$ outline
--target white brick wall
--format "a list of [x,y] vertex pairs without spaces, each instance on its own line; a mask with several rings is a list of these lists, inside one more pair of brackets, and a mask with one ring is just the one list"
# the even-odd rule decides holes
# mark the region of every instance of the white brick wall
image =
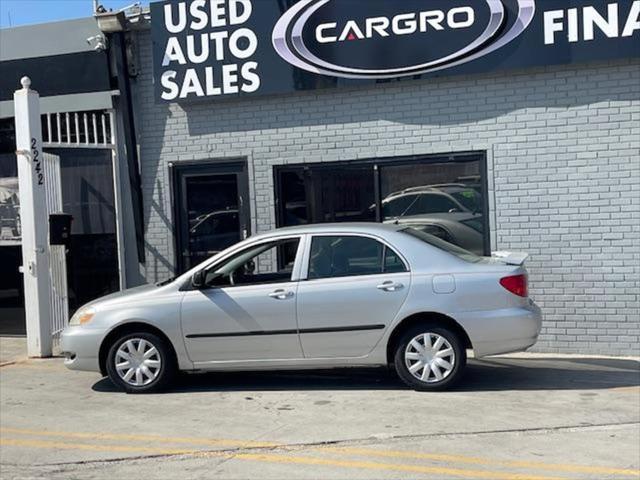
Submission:
[[487,151],[489,174],[492,248],[530,252],[531,294],[545,311],[545,323],[536,351],[640,355],[640,61],[629,61],[565,67],[553,67],[489,75],[406,82],[384,86],[197,104],[187,106],[155,104],[153,95],[151,46],[148,32],[139,33],[141,74],[135,84],[145,211],[147,255],[146,275],[149,281],[169,275],[174,262],[168,162],[241,156],[248,157],[254,233],[268,230],[275,226],[273,165],[478,150]]

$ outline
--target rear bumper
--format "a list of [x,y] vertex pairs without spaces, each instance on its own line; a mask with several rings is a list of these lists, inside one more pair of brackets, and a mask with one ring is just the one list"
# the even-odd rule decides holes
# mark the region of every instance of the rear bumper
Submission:
[[456,317],[469,336],[473,347],[475,357],[480,357],[514,352],[523,351],[535,344],[541,331],[542,319],[542,311],[531,299],[526,306],[499,310],[461,313]]
[[68,327],[61,333],[60,344],[62,355],[65,357],[64,364],[68,369],[77,370],[99,372],[99,350],[104,334],[102,330],[94,330],[83,327]]

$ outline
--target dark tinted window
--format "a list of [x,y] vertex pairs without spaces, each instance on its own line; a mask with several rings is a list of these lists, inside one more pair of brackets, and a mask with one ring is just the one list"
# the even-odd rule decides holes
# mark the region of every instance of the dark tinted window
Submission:
[[237,176],[234,174],[185,175],[183,183],[185,207],[189,222],[188,235],[188,265],[192,266],[197,264],[241,240],[239,193]]
[[310,167],[302,169],[298,168],[283,171],[280,176],[280,185],[279,197],[280,213],[279,226],[287,226],[314,223],[368,221],[376,221],[375,205],[376,201],[373,177],[373,165],[340,166],[324,165]]
[[440,236],[465,249],[483,254],[489,254],[485,170],[481,154],[470,154],[372,160],[336,164],[328,163],[323,164],[291,165],[276,169],[277,191],[278,226],[283,226],[326,222],[371,221],[391,222],[399,220],[403,223],[437,225],[447,229]]
[[383,256],[384,246],[379,242],[370,238],[353,236],[319,236],[313,238],[312,243],[308,279],[378,274],[383,272]]
[[400,257],[391,249],[385,246],[384,271],[386,273],[394,273],[405,272],[406,268],[404,263]]

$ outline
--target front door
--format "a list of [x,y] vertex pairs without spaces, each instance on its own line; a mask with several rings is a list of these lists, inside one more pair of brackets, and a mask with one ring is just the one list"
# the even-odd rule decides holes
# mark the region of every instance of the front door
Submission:
[[176,248],[178,260],[178,273],[182,273],[224,249],[246,238],[249,234],[249,224],[250,218],[248,196],[248,185],[245,162],[233,162],[229,163],[179,164],[173,167],[176,229]]
[[408,294],[411,278],[405,263],[392,248],[371,237],[351,235],[316,235],[312,237],[306,281],[301,281],[298,291],[298,319],[302,348],[306,358],[359,357],[367,355],[381,339],[386,328],[392,323]]
[[294,359],[301,358],[302,353],[298,337],[296,306],[298,283],[294,271],[300,243],[299,236],[286,239],[267,241],[246,247],[239,252],[207,269],[203,277],[203,284],[200,289],[187,291],[182,301],[181,322],[187,350],[192,361],[204,367],[211,362],[229,362]]

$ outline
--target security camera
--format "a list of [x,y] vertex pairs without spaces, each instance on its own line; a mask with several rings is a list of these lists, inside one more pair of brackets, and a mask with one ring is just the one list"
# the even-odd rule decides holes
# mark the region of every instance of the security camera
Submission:
[[95,35],[97,36],[93,36],[86,39],[87,43],[92,46],[95,51],[103,51],[107,49],[107,42],[106,38],[102,35]]

